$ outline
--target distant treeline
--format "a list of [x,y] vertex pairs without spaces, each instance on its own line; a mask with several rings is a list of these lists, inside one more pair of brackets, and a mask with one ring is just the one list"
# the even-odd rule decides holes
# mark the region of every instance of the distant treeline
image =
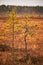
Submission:
[[0,12],[8,12],[12,10],[13,7],[15,9],[17,14],[29,13],[30,14],[36,13],[39,14],[43,14],[43,6],[13,6],[9,5],[5,6],[6,5],[1,5],[0,8]]

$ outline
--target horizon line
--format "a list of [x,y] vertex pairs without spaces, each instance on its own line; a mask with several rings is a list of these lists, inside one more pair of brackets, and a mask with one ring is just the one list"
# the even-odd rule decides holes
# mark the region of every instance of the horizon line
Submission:
[[25,6],[30,7],[28,6],[32,7],[36,7],[38,6],[41,7],[39,6],[43,7],[43,5],[18,5],[6,4],[0,4],[1,7],[2,5],[9,6]]

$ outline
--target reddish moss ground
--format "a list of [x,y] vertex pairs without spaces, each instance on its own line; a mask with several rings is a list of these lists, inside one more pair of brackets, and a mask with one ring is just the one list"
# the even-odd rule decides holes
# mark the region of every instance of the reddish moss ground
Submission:
[[[28,23],[31,25],[35,24],[36,22],[39,26],[38,30],[36,30],[35,34],[36,32],[36,35],[32,37],[29,35],[28,34],[26,39],[27,41],[27,48],[29,51],[27,52],[29,52],[31,56],[40,56],[38,57],[43,56],[43,19],[31,19],[31,21],[30,19]],[[7,29],[7,30],[8,34],[7,32],[5,36],[3,33],[4,30],[3,27],[7,20],[7,18],[0,17],[0,44],[4,44],[8,45],[12,47],[12,27],[11,29]],[[23,32],[26,30],[22,28],[21,29],[22,34],[15,34],[14,37],[14,46],[17,50],[17,48],[21,49],[25,49],[24,36]],[[18,18],[20,17],[16,18],[21,20],[21,25],[25,24],[25,22],[23,18],[22,17],[21,15],[20,18]],[[17,24],[15,23],[14,23],[14,27],[15,29]],[[4,56],[6,57],[7,53],[6,55],[6,52]],[[4,36],[3,37],[3,35],[4,35]],[[4,53],[3,52],[3,54],[4,54]],[[0,58],[1,58],[1,57],[0,56]],[[3,56],[3,58],[4,58],[4,57]],[[5,60],[4,59],[4,61],[5,61]]]

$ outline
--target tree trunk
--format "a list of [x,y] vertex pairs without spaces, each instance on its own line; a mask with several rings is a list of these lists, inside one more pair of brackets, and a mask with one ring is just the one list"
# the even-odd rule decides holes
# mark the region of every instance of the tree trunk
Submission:
[[25,49],[26,57],[28,53],[27,48],[27,43],[26,39],[28,30],[27,26],[27,22],[26,21],[25,28],[26,29],[24,38],[25,44]]
[[13,63],[12,64],[14,65],[14,59],[15,61],[14,54],[14,20],[11,22],[13,23],[12,27],[13,25],[12,29],[13,33],[12,31],[12,37],[13,35],[12,39],[13,37],[12,42],[12,57]]

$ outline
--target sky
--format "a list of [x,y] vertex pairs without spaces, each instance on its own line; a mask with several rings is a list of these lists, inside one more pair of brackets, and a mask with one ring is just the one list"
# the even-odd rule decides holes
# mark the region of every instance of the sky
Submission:
[[22,6],[43,6],[43,0],[0,0],[0,5],[4,4],[7,5],[14,5],[19,6],[17,5]]

